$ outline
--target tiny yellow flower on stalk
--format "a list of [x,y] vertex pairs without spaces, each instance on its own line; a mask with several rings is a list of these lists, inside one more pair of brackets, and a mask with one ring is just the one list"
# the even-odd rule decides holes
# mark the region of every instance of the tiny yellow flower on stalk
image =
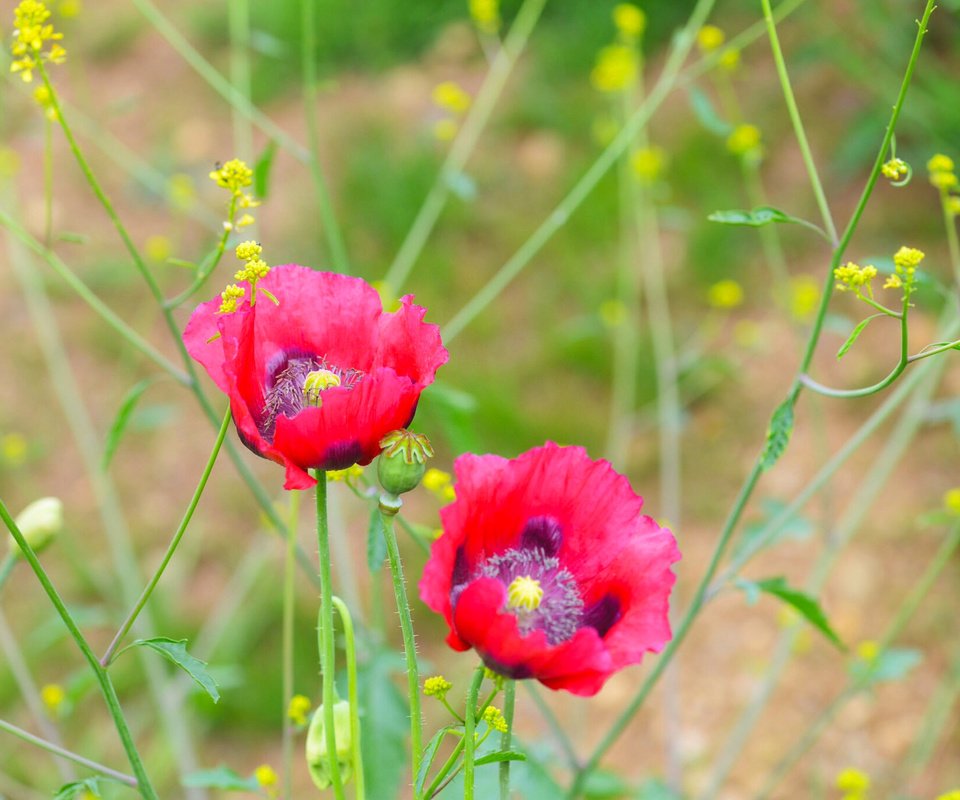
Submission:
[[237,309],[239,301],[243,299],[246,293],[246,289],[235,284],[230,284],[221,292],[221,304],[218,310],[220,314],[234,313]]
[[955,167],[953,160],[949,157],[941,153],[937,153],[928,160],[927,165],[928,171],[932,173],[937,172],[953,172]]
[[947,213],[952,216],[956,216],[960,215],[960,196],[950,195],[945,198],[945,206]]
[[909,166],[902,160],[898,158],[893,158],[884,163],[881,168],[882,175],[892,181],[902,181],[909,173]]
[[[46,24],[52,14],[44,3],[33,0],[23,0],[14,11],[14,23],[12,53],[14,57],[11,63],[10,72],[19,74],[26,83],[33,80],[32,72],[42,60],[58,64],[65,60],[66,51],[57,41],[63,38],[62,33],[55,32],[52,24]],[[49,44],[49,50],[43,50]]]
[[935,800],[960,800],[960,788],[956,789],[940,795]]
[[724,279],[714,284],[709,288],[707,298],[709,304],[713,307],[719,309],[732,309],[742,304],[744,299],[744,292],[742,286],[736,281],[732,279]]
[[254,778],[260,786],[267,790],[267,793],[272,797],[276,796],[276,787],[278,783],[278,775],[270,765],[262,764],[255,769],[254,774]]
[[633,48],[624,44],[613,44],[604,47],[599,51],[595,65],[591,73],[591,81],[594,88],[601,92],[612,93],[621,91],[633,83],[637,75],[639,62],[637,53]]
[[262,247],[257,241],[246,241],[236,245],[235,252],[237,258],[242,261],[248,261],[258,259],[262,252]]
[[63,687],[58,684],[47,684],[42,687],[40,691],[41,700],[48,711],[53,716],[59,714],[66,699],[66,693]]
[[884,289],[894,289],[901,288],[903,284],[902,280],[899,275],[893,274],[888,276],[883,286]]
[[327,472],[328,479],[335,482],[343,482],[357,479],[363,475],[364,468],[356,464],[341,470],[331,470]]
[[733,47],[729,47],[720,54],[717,64],[723,69],[728,72],[734,72],[740,66],[741,60],[741,51],[737,48]]
[[799,321],[807,320],[817,308],[820,300],[820,282],[808,275],[798,275],[790,279],[790,311],[792,316]]
[[860,287],[869,286],[870,282],[877,274],[876,268],[871,265],[861,266],[849,261],[848,264],[835,268],[833,277],[837,280],[836,289],[840,291],[859,291]]
[[452,476],[445,471],[434,468],[429,468],[424,475],[422,481],[422,485],[441,500],[449,503],[455,499],[455,492],[452,482]]
[[708,24],[701,27],[697,35],[697,45],[700,51],[705,54],[712,52],[722,46],[725,41],[725,33],[721,28]]
[[948,490],[943,497],[943,504],[946,510],[952,514],[960,515],[960,487]]
[[667,163],[667,155],[663,148],[654,145],[635,150],[630,159],[630,165],[635,177],[643,183],[650,184],[656,181],[662,173]]
[[20,433],[10,433],[3,436],[0,440],[0,454],[5,462],[12,465],[18,465],[25,461],[28,449],[28,444],[26,439]]
[[452,687],[452,684],[441,675],[425,678],[423,686],[423,692],[425,696],[432,697],[442,700]]
[[453,81],[445,81],[434,87],[432,94],[433,102],[441,108],[457,115],[463,115],[469,108],[473,99],[460,85]]
[[38,86],[33,93],[34,99],[44,111],[46,117],[51,120],[56,120],[57,116],[56,109],[53,102],[53,98],[52,94],[47,86]]
[[862,771],[854,768],[846,768],[839,773],[836,780],[836,787],[842,791],[856,795],[861,795],[870,789],[870,780],[868,775]]
[[747,123],[743,123],[735,127],[726,140],[726,148],[735,155],[757,157],[761,154],[761,132],[757,126]]
[[243,189],[252,185],[253,172],[243,160],[233,159],[223,164],[217,164],[216,168],[209,173],[209,177],[219,186],[232,192],[234,196],[239,197],[243,194]]
[[483,720],[494,730],[501,733],[506,733],[509,729],[505,718],[500,709],[494,706],[488,706],[484,711],[483,716]]
[[287,716],[296,726],[305,726],[308,721],[308,713],[312,706],[311,700],[307,697],[300,694],[296,694],[291,699],[288,705]]
[[958,187],[958,177],[954,172],[939,171],[930,173],[930,181],[933,186],[944,191]]
[[640,8],[630,3],[619,3],[614,8],[612,14],[614,23],[619,33],[629,41],[640,37],[646,28],[646,15]]
[[861,660],[869,664],[875,662],[880,653],[880,645],[874,640],[864,640],[858,644],[856,649],[857,657]]
[[485,33],[492,34],[496,34],[500,26],[499,0],[469,0],[469,9],[470,15],[474,23],[479,30]]

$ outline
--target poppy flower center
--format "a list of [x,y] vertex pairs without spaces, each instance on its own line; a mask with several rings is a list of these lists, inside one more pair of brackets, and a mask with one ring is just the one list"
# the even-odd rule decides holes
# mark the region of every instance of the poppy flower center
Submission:
[[[497,579],[506,586],[508,601],[503,610],[516,616],[519,631],[524,635],[541,629],[552,646],[569,640],[581,625],[584,604],[573,575],[560,565],[559,559],[547,555],[541,547],[512,549],[489,558],[479,568],[475,577],[489,577]],[[539,602],[525,602],[535,595],[539,595]]]
[[351,391],[365,376],[361,371],[328,363],[325,357],[306,355],[285,355],[284,360],[272,373],[265,396],[263,413],[258,422],[258,429],[265,439],[272,442],[278,415],[293,419],[306,407],[322,405],[322,392],[337,387]]

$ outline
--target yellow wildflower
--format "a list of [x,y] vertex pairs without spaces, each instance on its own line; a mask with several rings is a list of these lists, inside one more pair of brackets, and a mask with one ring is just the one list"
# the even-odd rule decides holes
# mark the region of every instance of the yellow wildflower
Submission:
[[899,181],[904,179],[909,173],[909,166],[902,160],[898,158],[893,158],[884,163],[881,168],[882,175],[892,181]]
[[308,723],[307,713],[311,710],[312,704],[309,698],[301,694],[297,694],[292,697],[289,703],[286,716],[298,726],[304,726]]
[[271,796],[275,796],[275,788],[278,783],[278,776],[272,767],[266,764],[262,764],[255,769],[254,774],[254,778],[260,786],[266,789]]
[[26,439],[20,433],[9,433],[0,438],[0,454],[6,463],[16,465],[24,462],[28,451],[28,444]]
[[725,35],[722,29],[713,25],[708,24],[701,27],[697,35],[697,45],[702,53],[709,53],[717,49],[722,46],[725,40]]
[[216,169],[209,173],[209,177],[219,186],[232,192],[234,196],[240,198],[243,194],[243,189],[252,185],[253,172],[243,160],[233,159],[223,164],[217,164]]
[[937,153],[928,160],[927,164],[927,168],[930,173],[939,172],[950,172],[954,171],[954,163],[951,158],[943,154]]
[[862,267],[852,262],[848,262],[846,265],[838,267],[834,270],[834,277],[838,281],[836,288],[841,291],[859,291],[860,287],[869,285],[870,281],[877,275],[877,271],[875,267],[871,265]]
[[939,171],[930,173],[930,183],[937,188],[945,191],[954,188],[958,186],[958,179],[956,174],[952,172]]
[[739,156],[759,156],[761,152],[761,133],[758,127],[746,122],[735,127],[726,140],[727,149],[732,153]]
[[950,195],[945,198],[946,211],[952,216],[956,216],[960,215],[960,197],[954,195]]
[[730,279],[725,279],[714,284],[709,288],[707,298],[709,304],[713,307],[719,309],[732,309],[742,304],[744,297],[744,292],[742,287],[737,281]]
[[741,52],[738,48],[730,47],[723,51],[719,57],[718,64],[721,68],[729,72],[733,72],[739,67],[741,60]]
[[633,48],[623,44],[613,44],[605,47],[599,51],[595,65],[591,73],[591,82],[598,91],[609,93],[621,91],[633,83],[636,77],[638,69],[638,57],[636,52]]
[[915,248],[910,248],[903,245],[894,255],[893,259],[896,266],[905,269],[913,269],[918,266],[925,256],[923,252]]
[[878,643],[873,640],[863,640],[856,648],[857,657],[864,662],[869,663],[875,662],[880,653],[880,648]]
[[424,679],[423,692],[425,696],[433,696],[442,700],[448,691],[452,688],[452,684],[441,675],[438,675]]
[[422,485],[440,499],[444,501],[449,502],[455,499],[455,491],[452,484],[452,478],[450,474],[441,470],[434,468],[429,468],[424,475]]
[[663,172],[667,162],[667,153],[661,148],[654,145],[636,150],[631,156],[630,163],[634,175],[643,183],[649,184],[655,182]]
[[507,732],[508,726],[505,718],[500,710],[493,706],[488,706],[484,711],[483,716],[483,720],[495,731],[503,733]]
[[353,480],[362,476],[364,471],[363,467],[355,464],[347,468],[340,470],[331,470],[326,473],[329,480],[337,482]]
[[246,241],[237,245],[235,249],[235,254],[238,259],[243,261],[247,261],[259,258],[262,252],[262,246],[257,241]]
[[256,221],[254,217],[248,213],[244,213],[235,223],[235,228],[241,228],[249,226],[255,223]]
[[838,774],[836,781],[837,788],[845,792],[857,795],[865,793],[870,787],[870,780],[867,774],[854,768],[846,768]]
[[[62,46],[56,43],[63,35],[54,31],[53,25],[46,22],[52,15],[44,3],[34,0],[23,0],[14,11],[14,24],[12,52],[14,58],[9,69],[13,73],[19,73],[25,82],[33,81],[32,70],[37,68],[40,61],[49,61],[60,64],[65,60],[66,52]],[[49,43],[49,50],[42,49]]]
[[947,491],[943,497],[943,505],[949,513],[960,515],[960,488],[954,488]]
[[51,715],[57,715],[61,710],[66,699],[66,693],[62,686],[58,684],[47,684],[42,687],[40,691],[40,696],[43,703]]
[[456,115],[461,115],[469,109],[473,98],[459,85],[452,81],[446,81],[439,84],[433,89],[432,96],[433,102],[438,106]]
[[246,289],[235,284],[227,286],[221,294],[221,304],[217,312],[222,314],[235,312],[238,306],[238,302],[246,295]]
[[883,286],[884,289],[897,288],[901,288],[903,284],[902,280],[899,275],[893,274],[888,276]]
[[499,29],[500,25],[499,0],[469,0],[469,9],[470,15],[474,23],[479,30],[485,33],[492,34],[496,34]]
[[612,14],[614,23],[620,34],[628,40],[634,39],[642,35],[646,27],[646,15],[641,9],[630,3],[619,3],[614,8]]

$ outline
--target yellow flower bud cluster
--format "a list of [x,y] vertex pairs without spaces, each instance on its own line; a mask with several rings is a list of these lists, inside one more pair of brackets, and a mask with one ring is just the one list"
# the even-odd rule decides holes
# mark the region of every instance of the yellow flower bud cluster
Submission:
[[641,183],[649,185],[656,182],[665,169],[668,159],[666,151],[662,148],[655,145],[651,145],[637,150],[631,155],[630,164],[633,174]]
[[235,284],[230,284],[221,293],[221,304],[218,310],[220,314],[234,313],[238,307],[238,303],[245,297],[246,289]]
[[619,3],[613,8],[612,17],[619,35],[624,41],[631,42],[636,40],[642,35],[646,28],[647,21],[645,13],[639,8],[631,3]]
[[499,4],[499,0],[469,0],[469,11],[471,18],[478,29],[483,33],[492,35],[497,33],[501,24]]
[[[23,0],[14,11],[14,23],[12,53],[14,57],[9,70],[13,73],[18,73],[25,82],[31,82],[33,77],[32,71],[37,68],[41,61],[47,61],[57,64],[63,63],[67,51],[57,42],[63,38],[62,33],[55,32],[52,24],[46,23],[52,14],[44,3],[37,0]],[[49,45],[49,49],[43,49]]]
[[493,706],[488,706],[484,711],[483,716],[483,720],[487,723],[489,727],[498,732],[505,733],[509,730],[505,717],[499,709]]
[[904,293],[907,297],[915,290],[916,269],[926,255],[918,249],[902,246],[894,255],[893,259],[895,267],[895,273],[889,276],[883,288],[904,288]]
[[604,93],[614,93],[622,91],[631,85],[635,81],[639,68],[639,56],[635,48],[629,44],[615,43],[604,47],[598,52],[596,62],[591,74],[591,82],[595,89]]
[[429,468],[424,475],[422,481],[422,485],[439,499],[445,502],[452,502],[456,497],[451,475],[445,471],[434,468]]
[[442,700],[452,687],[451,683],[441,675],[437,675],[425,679],[423,687],[423,692],[425,696],[432,697]]
[[255,222],[255,218],[248,213],[243,214],[238,221],[233,219],[237,209],[255,208],[261,204],[249,192],[243,191],[253,183],[253,171],[243,160],[233,159],[223,164],[218,163],[215,169],[209,173],[209,177],[220,187],[228,190],[231,194],[229,209],[229,219],[224,222],[224,227],[227,231],[248,226]]
[[846,768],[839,773],[836,780],[836,786],[843,792],[842,800],[866,800],[869,789],[871,784],[869,776],[865,773],[855,768]]
[[[255,304],[258,281],[265,277],[270,271],[270,266],[260,258],[262,247],[257,241],[247,241],[239,244],[235,249],[235,253],[238,259],[245,262],[244,266],[234,274],[234,280],[249,283],[251,288],[251,305]],[[261,290],[273,301],[277,302],[273,296],[265,290]]]
[[444,112],[444,116],[434,124],[434,136],[441,141],[449,141],[454,137],[459,129],[461,120],[468,110],[472,102],[472,96],[457,83],[453,81],[445,81],[434,87],[432,94],[433,103]]
[[742,123],[735,127],[726,140],[726,146],[729,152],[735,155],[753,160],[759,160],[762,156],[761,131],[757,126],[747,123]]
[[328,480],[336,482],[349,482],[361,477],[364,472],[364,468],[356,464],[341,470],[333,470],[327,471],[327,476]]
[[898,182],[902,181],[909,176],[910,172],[909,165],[901,159],[897,158],[892,158],[883,164],[881,168],[881,174],[892,182]]
[[[726,36],[723,30],[717,26],[708,24],[701,27],[697,35],[697,47],[703,55],[709,55],[721,49],[726,41]],[[720,52],[717,62],[720,67],[729,72],[736,70],[740,63],[741,52],[737,47],[728,46]]]
[[927,163],[930,183],[944,193],[958,186],[958,179],[954,169],[954,163],[951,158],[943,154],[938,153],[931,157]]
[[308,712],[311,710],[312,704],[309,698],[301,694],[296,694],[291,699],[288,705],[287,716],[296,726],[305,726],[308,721]]
[[724,279],[714,284],[709,288],[707,296],[708,302],[712,307],[723,310],[732,309],[742,304],[744,299],[744,290],[740,283],[732,279]]
[[836,288],[840,291],[854,291],[859,295],[862,287],[870,288],[870,283],[877,275],[877,269],[871,265],[861,266],[849,261],[846,265],[837,267],[834,271],[834,277],[837,281]]

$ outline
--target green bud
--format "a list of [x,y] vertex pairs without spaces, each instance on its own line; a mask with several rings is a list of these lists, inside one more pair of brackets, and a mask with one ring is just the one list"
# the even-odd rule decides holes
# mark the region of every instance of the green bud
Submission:
[[[313,714],[306,740],[306,758],[310,774],[317,788],[322,790],[331,786],[332,763],[328,757],[323,708],[322,704]],[[342,700],[335,703],[333,713],[337,753],[336,754],[341,779],[345,783],[351,777],[352,761],[351,729],[350,722],[350,706],[348,701]]]
[[[17,526],[34,552],[39,553],[49,545],[63,529],[63,506],[61,500],[55,497],[43,497],[29,504],[15,519]],[[20,548],[11,533],[8,538],[10,550],[15,556],[22,556]]]
[[435,454],[427,437],[404,430],[398,430],[390,433],[380,441],[382,451],[378,459],[378,476],[381,486],[390,494],[396,496],[410,491],[418,486],[426,471],[426,460]]

